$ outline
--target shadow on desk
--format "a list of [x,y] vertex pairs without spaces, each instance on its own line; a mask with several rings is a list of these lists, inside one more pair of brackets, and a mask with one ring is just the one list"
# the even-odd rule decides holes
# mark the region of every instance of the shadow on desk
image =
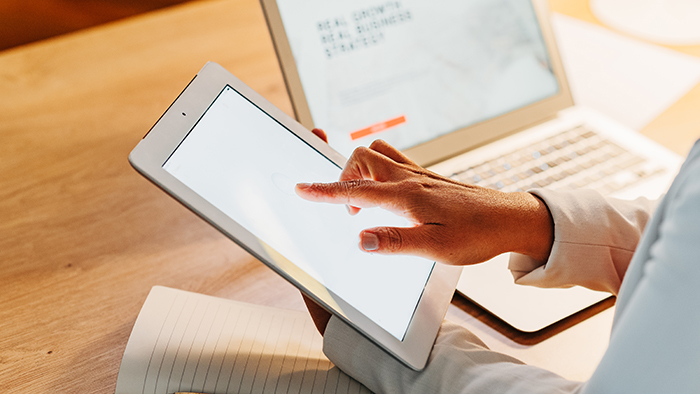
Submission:
[[55,0],[3,0],[0,4],[0,51],[14,47],[87,28],[120,19],[185,2],[191,0],[148,0],[130,1],[98,0],[87,1]]
[[569,328],[615,305],[616,297],[611,296],[574,314],[542,329],[534,332],[528,332],[520,331],[459,293],[455,292],[451,303],[456,306],[476,319],[505,336],[511,340],[519,344],[529,346],[537,344],[560,333]]

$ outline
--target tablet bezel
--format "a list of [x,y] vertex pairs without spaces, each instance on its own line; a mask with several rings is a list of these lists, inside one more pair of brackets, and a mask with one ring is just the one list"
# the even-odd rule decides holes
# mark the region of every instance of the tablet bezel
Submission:
[[342,168],[346,160],[311,132],[261,96],[219,65],[211,62],[205,65],[130,154],[129,161],[136,170],[217,229],[329,311],[339,317],[415,371],[424,367],[455,288],[461,268],[436,263],[402,342],[397,339],[294,265],[255,236],[190,189],[163,168],[163,164],[195,125],[224,88],[229,85],[313,148]]

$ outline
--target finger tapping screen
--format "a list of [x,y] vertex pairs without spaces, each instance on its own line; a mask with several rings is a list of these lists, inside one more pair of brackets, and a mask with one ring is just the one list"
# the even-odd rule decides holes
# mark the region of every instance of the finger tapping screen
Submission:
[[403,150],[442,135],[520,108],[556,94],[559,90],[531,0],[443,0],[438,3],[422,0],[365,0],[343,1],[315,0],[276,0],[315,127],[323,128],[328,134],[331,145],[346,157],[357,145],[366,145],[378,137]]
[[165,170],[224,213],[399,340],[403,338],[435,263],[421,258],[369,254],[359,250],[359,233],[363,229],[380,225],[399,226],[411,225],[405,219],[378,208],[364,209],[356,216],[350,216],[343,205],[309,202],[297,196],[294,190],[296,183],[335,182],[342,170],[233,89],[227,86],[163,166]]

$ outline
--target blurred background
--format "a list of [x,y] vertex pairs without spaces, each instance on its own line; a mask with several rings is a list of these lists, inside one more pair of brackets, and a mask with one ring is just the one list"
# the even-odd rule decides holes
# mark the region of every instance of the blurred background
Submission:
[[64,34],[157,9],[168,7],[177,4],[186,2],[189,0],[0,0],[0,51],[59,35]]

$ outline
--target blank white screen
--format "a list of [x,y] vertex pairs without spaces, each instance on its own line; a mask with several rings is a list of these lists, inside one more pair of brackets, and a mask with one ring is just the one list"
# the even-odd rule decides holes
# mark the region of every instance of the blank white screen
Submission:
[[332,182],[337,180],[341,170],[335,165],[231,88],[227,86],[164,165],[165,170],[274,249],[399,340],[403,338],[434,264],[420,257],[373,255],[361,251],[358,246],[358,235],[362,229],[381,225],[408,226],[408,221],[382,209],[366,209],[356,216],[350,216],[342,205],[324,204],[305,201],[295,194],[294,185],[300,182]]

